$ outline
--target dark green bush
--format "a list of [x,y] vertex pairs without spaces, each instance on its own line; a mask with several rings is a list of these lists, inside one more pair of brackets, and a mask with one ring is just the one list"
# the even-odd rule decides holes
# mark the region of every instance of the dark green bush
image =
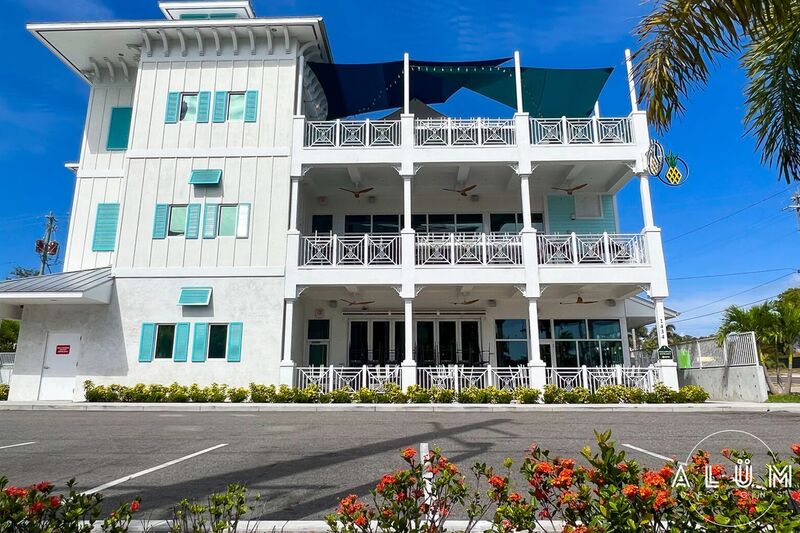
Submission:
[[532,388],[521,387],[514,390],[514,396],[517,401],[522,404],[533,404],[538,403],[541,395],[541,393],[538,389]]
[[678,401],[682,403],[703,403],[708,400],[709,394],[701,387],[693,385],[686,385],[688,386],[681,387],[678,393]]
[[233,403],[240,403],[246,401],[249,395],[249,389],[242,387],[237,388],[233,387],[227,390],[228,399]]
[[543,389],[543,399],[544,403],[549,404],[561,404],[566,403],[565,393],[564,389],[562,389],[556,386],[551,384],[546,384]]
[[276,389],[274,385],[267,386],[254,383],[250,383],[250,401],[257,403],[271,403],[275,401]]
[[0,401],[5,401],[8,399],[9,393],[9,385],[7,384],[0,384]]

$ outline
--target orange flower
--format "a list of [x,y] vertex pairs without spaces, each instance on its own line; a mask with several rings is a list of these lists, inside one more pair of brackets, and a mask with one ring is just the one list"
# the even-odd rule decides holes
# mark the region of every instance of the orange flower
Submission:
[[569,469],[563,469],[552,481],[552,485],[556,487],[566,487],[572,484],[573,478],[573,471]]
[[704,451],[699,451],[696,455],[692,457],[692,460],[695,465],[701,466],[705,466],[709,461],[708,456]]
[[26,497],[28,493],[27,489],[11,486],[4,490],[7,496],[17,499],[18,498],[22,498]]
[[384,518],[391,518],[393,514],[393,511],[389,508],[383,510],[382,514]]
[[667,480],[671,479],[674,473],[673,469],[669,466],[663,466],[659,471],[659,475],[666,480]]
[[547,462],[542,461],[537,463],[534,467],[534,472],[545,474],[551,474],[554,470],[553,465]]
[[635,485],[629,484],[627,485],[626,485],[622,488],[622,492],[626,497],[630,498],[634,497],[637,493],[638,489]]
[[547,519],[551,518],[551,514],[549,510],[548,509],[544,509],[540,511],[539,516],[540,519]]
[[575,460],[568,458],[559,458],[555,460],[556,464],[566,469],[568,469],[573,470],[575,465]]
[[790,491],[790,496],[794,502],[798,505],[800,505],[800,491]]
[[712,464],[710,467],[711,475],[716,479],[720,479],[725,472],[725,469],[723,465],[719,464]]
[[44,504],[40,501],[35,501],[34,503],[29,506],[28,510],[29,514],[39,514],[43,511],[44,507]]
[[415,449],[408,447],[410,448],[405,448],[401,453],[402,457],[408,460],[410,460],[416,457],[417,453]]
[[654,501],[652,505],[653,509],[657,511],[664,507],[673,503],[672,499],[669,496],[669,491],[665,490],[659,490]]
[[725,457],[729,459],[731,458],[732,454],[732,450],[731,450],[727,448],[723,448],[721,451],[721,454]]
[[522,498],[520,494],[516,492],[511,492],[513,493],[509,494],[508,499],[511,502],[517,502],[521,501]]
[[627,472],[629,468],[627,463],[623,462],[620,462],[620,463],[616,465],[616,468],[621,471],[623,472]]
[[32,487],[37,491],[41,492],[45,492],[53,487],[52,483],[48,481],[42,481],[38,483]]
[[61,503],[61,496],[51,496],[49,501],[51,508],[55,508],[59,506]]
[[656,487],[660,487],[665,485],[665,481],[663,477],[658,473],[653,471],[647,470],[642,474],[642,478],[643,482],[647,485]]
[[368,523],[367,517],[363,515],[359,515],[354,522],[356,526],[361,527],[365,527]]
[[644,486],[639,488],[639,494],[642,498],[647,499],[648,499],[653,496],[653,495],[655,491],[651,488],[647,486]]
[[749,514],[754,514],[756,509],[756,503],[760,500],[748,492],[744,490],[735,490],[733,493],[737,500],[737,505],[740,509],[745,511]]
[[800,444],[793,444],[791,447],[792,452],[796,455],[800,456]]
[[489,478],[488,483],[492,486],[497,490],[502,490],[506,485],[507,480],[503,477],[496,475],[494,475]]
[[397,482],[397,479],[393,475],[387,474],[381,478],[380,483],[376,486],[376,490],[378,493],[382,493],[386,490],[387,486],[391,486]]
[[130,511],[132,512],[136,512],[138,511],[140,507],[140,502],[137,500],[135,500],[131,502],[130,507]]

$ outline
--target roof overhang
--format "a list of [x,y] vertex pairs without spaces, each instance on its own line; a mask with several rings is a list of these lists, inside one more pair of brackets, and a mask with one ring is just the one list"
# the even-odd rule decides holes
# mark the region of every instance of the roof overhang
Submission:
[[[625,300],[625,312],[627,319],[627,324],[630,329],[651,325],[655,322],[655,305],[652,300],[638,296],[634,296]],[[680,313],[672,309],[665,307],[665,318],[668,320],[678,317]]]
[[26,25],[27,29],[79,76],[91,84],[94,73],[112,70],[120,77],[127,70],[133,71],[138,67],[144,42],[144,35],[146,31],[152,40],[161,39],[161,33],[177,40],[178,31],[182,31],[188,36],[195,31],[210,38],[214,30],[224,29],[242,33],[239,37],[243,42],[247,39],[250,31],[263,37],[265,31],[278,35],[288,35],[290,40],[295,40],[302,46],[313,42],[319,49],[319,61],[328,62],[333,61],[326,31],[321,16],[307,17],[261,18],[245,19],[129,21],[92,22],[36,23]]
[[44,305],[61,304],[106,304],[110,303],[113,284],[113,278],[110,267],[91,270],[69,272],[19,279],[0,283],[0,306]]

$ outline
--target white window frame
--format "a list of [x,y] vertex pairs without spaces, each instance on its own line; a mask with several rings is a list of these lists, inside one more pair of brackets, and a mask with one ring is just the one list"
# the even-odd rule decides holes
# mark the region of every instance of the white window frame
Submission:
[[[226,117],[226,121],[243,122],[245,117],[246,111],[246,91],[230,91],[227,96]],[[235,96],[241,96],[243,100],[242,105],[242,114],[241,118],[231,118],[231,98]]]
[[[222,203],[217,205],[217,217],[216,238],[235,238],[240,239],[249,238],[249,233],[251,208],[251,204],[230,204]],[[236,217],[234,225],[234,235],[220,235],[220,231],[222,219],[222,208],[236,208]],[[215,204],[206,204],[210,206]]]
[[[188,218],[189,213],[188,209],[189,205],[187,204],[168,204],[168,211],[166,233],[167,238],[185,238],[187,232]],[[174,235],[171,235],[171,227],[173,212],[174,208],[185,208],[185,218],[184,222],[183,233]]]
[[[177,323],[155,323],[155,333],[153,343],[152,361],[173,361],[175,353],[175,336],[177,332]],[[165,326],[172,326],[173,328],[172,340],[170,350],[170,358],[165,358],[157,357],[158,335],[159,329]]]
[[[230,330],[229,332],[230,324],[228,323],[209,323],[208,328],[206,341],[205,356],[205,361],[227,361],[228,355],[229,340]],[[212,326],[224,326],[226,334],[225,337],[225,351],[223,357],[219,358],[215,357],[216,358],[210,358],[211,338],[211,332]]]

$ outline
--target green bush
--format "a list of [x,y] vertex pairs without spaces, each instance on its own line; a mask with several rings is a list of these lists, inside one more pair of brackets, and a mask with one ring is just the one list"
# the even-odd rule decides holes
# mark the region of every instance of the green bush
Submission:
[[647,399],[647,403],[659,403],[657,404],[676,403],[678,400],[678,392],[671,389],[663,383],[657,383],[654,387],[653,392],[648,394]]
[[497,387],[491,386],[486,389],[489,399],[489,403],[496,404],[510,404],[514,398],[514,394],[511,390],[503,389],[498,389]]
[[570,390],[564,392],[564,399],[565,403],[574,404],[585,404],[589,403],[593,398],[592,394],[587,388],[581,387],[575,387]]
[[349,387],[344,389],[337,389],[330,393],[330,402],[340,404],[347,403],[352,403],[353,399],[353,391]]
[[625,399],[626,403],[635,404],[645,403],[647,394],[644,390],[634,387],[627,388]]
[[402,388],[398,385],[394,383],[386,383],[383,388],[383,392],[379,393],[379,403],[388,403],[403,404],[408,403],[409,398],[407,394],[403,392]]
[[281,385],[275,392],[273,401],[277,403],[291,403],[295,401],[296,392],[299,390],[285,385]]
[[274,385],[267,386],[254,383],[250,383],[250,401],[256,403],[272,403],[275,401],[276,389]]
[[313,384],[303,389],[294,389],[294,396],[292,400],[295,403],[315,403],[319,402],[321,393],[322,392],[318,385]]
[[461,390],[458,399],[460,403],[471,404],[489,403],[489,395],[486,389],[479,388],[472,385],[471,387],[467,387]]
[[181,385],[177,383],[172,383],[167,389],[166,394],[167,402],[184,403],[189,401],[189,388],[185,386]]
[[407,390],[407,394],[410,402],[419,404],[420,403],[430,403],[432,400],[432,392],[428,389],[424,389],[418,385],[409,386]]
[[594,394],[594,403],[617,404],[626,400],[628,395],[628,388],[620,385],[605,385],[597,388]]
[[5,384],[0,384],[0,401],[5,401],[8,399],[9,393],[9,385]]
[[249,389],[242,387],[237,388],[233,387],[228,390],[228,399],[233,403],[238,403],[245,402],[249,395]]
[[565,394],[564,390],[556,386],[551,384],[546,384],[543,389],[543,399],[544,403],[549,404],[561,404],[566,403]]
[[533,404],[538,403],[541,395],[541,392],[537,389],[533,388],[521,387],[514,390],[514,396],[517,401],[522,404]]
[[682,403],[703,403],[708,400],[709,394],[701,387],[693,385],[686,385],[688,386],[681,387],[678,393],[678,401]]
[[445,389],[435,388],[431,390],[431,398],[434,403],[438,403],[443,404],[452,403],[455,401],[457,396],[455,391],[451,389]]

